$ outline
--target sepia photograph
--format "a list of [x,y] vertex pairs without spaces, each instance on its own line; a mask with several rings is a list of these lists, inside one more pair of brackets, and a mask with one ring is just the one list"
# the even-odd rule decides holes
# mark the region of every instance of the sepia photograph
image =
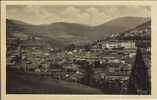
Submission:
[[151,95],[151,7],[143,5],[6,5],[6,94],[36,94],[77,95],[147,95]]

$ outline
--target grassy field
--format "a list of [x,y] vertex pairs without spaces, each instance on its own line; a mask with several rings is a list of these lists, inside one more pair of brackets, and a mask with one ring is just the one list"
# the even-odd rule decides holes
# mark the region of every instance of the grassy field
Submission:
[[65,81],[61,80],[52,79],[51,77],[31,76],[25,75],[21,75],[10,72],[8,72],[7,75],[7,93],[10,94],[103,94],[103,92],[97,89],[86,86],[78,83],[70,82]]

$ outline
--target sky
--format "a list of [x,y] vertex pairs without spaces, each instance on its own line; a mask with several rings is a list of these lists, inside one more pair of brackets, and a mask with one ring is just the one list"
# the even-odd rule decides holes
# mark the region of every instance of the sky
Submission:
[[149,6],[141,6],[129,5],[131,6],[125,5],[103,5],[99,6],[93,5],[80,6],[74,5],[76,6],[70,5],[7,5],[6,12],[8,20],[9,19],[19,20],[28,23],[36,25],[45,24],[49,24],[57,22],[63,22],[76,23],[89,25],[93,26],[95,25],[99,25],[116,18],[121,17],[131,16],[136,17],[150,17],[151,10]]

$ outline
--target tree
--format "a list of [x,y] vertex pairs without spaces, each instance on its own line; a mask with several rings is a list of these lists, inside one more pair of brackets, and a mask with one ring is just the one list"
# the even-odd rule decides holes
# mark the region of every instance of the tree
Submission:
[[[137,50],[136,58],[132,69],[132,70],[128,86],[128,94],[146,94],[150,94],[150,90],[151,88],[150,83],[150,79],[148,73],[149,75],[148,70],[148,65],[147,67],[144,61],[144,58],[142,57],[142,53],[139,47]],[[140,90],[142,92],[137,92]],[[145,93],[144,92],[145,90]]]
[[89,65],[84,66],[85,74],[83,78],[81,79],[81,83],[84,83],[82,84],[93,86],[94,80],[93,74],[94,75],[93,65],[87,64]]

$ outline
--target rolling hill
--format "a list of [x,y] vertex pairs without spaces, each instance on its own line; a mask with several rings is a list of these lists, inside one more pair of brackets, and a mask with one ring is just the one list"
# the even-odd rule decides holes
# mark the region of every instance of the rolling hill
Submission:
[[133,40],[131,39],[136,40],[136,39],[139,40],[150,40],[151,38],[151,21],[150,20],[134,28],[124,32],[118,35],[116,38],[124,40],[126,39],[127,40]]
[[9,19],[6,20],[7,34],[9,36],[15,33],[18,33],[30,36],[39,36],[48,39],[56,44],[61,44],[65,45],[72,44],[83,44],[90,43],[93,41],[105,38],[111,35],[111,34],[120,33],[124,32],[135,27],[144,23],[151,19],[150,18],[136,17],[119,17],[121,18],[114,19],[103,24],[96,26],[89,26],[75,23],[59,22],[46,25],[34,25],[28,24],[24,22],[15,20]]

